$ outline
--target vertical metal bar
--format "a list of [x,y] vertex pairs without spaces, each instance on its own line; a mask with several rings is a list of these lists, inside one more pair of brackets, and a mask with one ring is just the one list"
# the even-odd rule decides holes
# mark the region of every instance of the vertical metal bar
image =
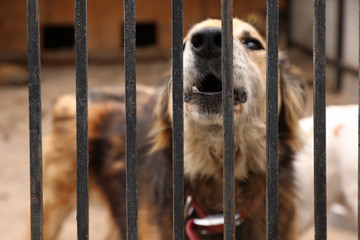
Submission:
[[137,197],[138,187],[137,160],[137,138],[136,94],[136,31],[135,8],[135,0],[125,0],[124,5],[124,45],[125,79],[126,109],[126,194],[127,192],[126,201],[127,217],[126,215],[127,228],[126,235],[128,240],[138,240],[138,195]]
[[327,237],[326,201],[326,151],[325,153],[326,145],[326,119],[325,115],[326,95],[326,44],[325,38],[326,28],[325,0],[314,0],[314,29],[313,27],[314,35],[313,43],[314,49],[313,48],[314,80],[314,156],[314,178],[315,186],[314,184],[315,204],[315,240],[325,240]]
[[38,240],[43,239],[43,204],[42,181],[42,132],[41,109],[41,86],[40,71],[41,67],[40,58],[40,45],[39,22],[39,0],[27,0],[27,31],[28,53],[28,63],[29,79],[28,83],[29,91],[29,124],[30,146],[30,192],[31,214],[31,240]]
[[235,182],[234,173],[235,166],[234,159],[234,123],[233,108],[234,104],[233,89],[233,13],[233,0],[222,0],[221,11],[222,26],[221,56],[221,73],[223,89],[222,97],[224,114],[223,118],[224,150],[223,188],[224,210],[224,219],[225,223],[224,230],[224,240],[233,240],[235,237],[235,221],[234,217],[235,205],[235,190],[234,186]]
[[173,182],[174,186],[173,199],[173,230],[174,228],[173,239],[178,240],[184,240],[184,166],[183,157],[184,159],[183,128],[183,45],[182,41],[183,37],[183,0],[172,0],[172,85],[173,89],[172,93],[173,101],[173,172]]
[[85,240],[89,239],[89,206],[88,195],[89,197],[88,180],[88,95],[87,72],[88,66],[87,43],[87,0],[75,0],[75,31],[76,53],[76,119],[77,151],[77,231],[78,239]]
[[278,51],[279,11],[279,7],[278,0],[267,0],[267,79],[266,84],[267,89],[266,93],[267,103],[267,116],[266,120],[267,124],[267,180],[266,182],[267,186],[267,209],[266,213],[267,217],[267,240],[274,240],[278,239]]
[[343,42],[344,36],[343,38],[344,28],[344,10],[345,1],[341,0],[338,0],[338,27],[337,42],[337,46],[336,67],[336,72],[337,70],[336,77],[336,91],[339,92],[341,91],[342,85],[343,65],[342,67],[343,49]]

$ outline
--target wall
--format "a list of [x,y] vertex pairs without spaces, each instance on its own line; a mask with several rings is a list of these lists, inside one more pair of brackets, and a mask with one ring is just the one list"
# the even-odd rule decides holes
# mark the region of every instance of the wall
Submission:
[[[298,43],[312,50],[313,20],[313,0],[292,0],[291,15],[291,38],[293,42]],[[354,0],[345,0],[344,25],[344,33],[343,48],[344,54],[343,61],[352,67],[357,68],[358,60],[358,23],[359,25],[358,17],[358,1]],[[338,4],[339,0],[326,0],[326,45],[327,57],[334,59],[336,58],[337,49],[338,23]]]
[[[108,51],[121,50],[123,42],[122,26],[123,24],[123,1],[113,0],[88,0],[88,47],[89,51]],[[27,50],[26,41],[26,0],[1,0],[0,7],[0,54],[26,54]],[[169,48],[171,45],[171,0],[136,0],[136,17],[138,23],[144,22],[145,23],[154,22],[157,26],[157,46],[161,48]],[[40,3],[40,27],[49,26],[74,25],[74,0],[63,0],[59,1],[49,0],[42,0]],[[186,31],[195,23],[209,17],[221,18],[220,10],[221,6],[220,0],[184,0],[184,31]],[[250,1],[243,0],[239,1],[234,1],[234,16],[243,17],[252,12],[259,12],[264,13],[266,8],[266,4],[265,0],[256,0]],[[285,8],[285,0],[281,0],[280,3],[281,8]]]

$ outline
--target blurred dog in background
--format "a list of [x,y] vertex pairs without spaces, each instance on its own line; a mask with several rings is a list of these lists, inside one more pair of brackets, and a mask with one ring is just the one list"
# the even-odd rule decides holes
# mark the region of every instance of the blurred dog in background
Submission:
[[[358,154],[358,105],[349,105],[347,106],[335,106],[327,107],[326,112],[326,130],[327,134],[326,139],[327,149],[326,147],[327,173],[327,206],[328,210],[336,204],[341,206],[346,209],[346,214],[353,223],[357,222],[357,203],[358,189],[357,182],[358,168],[357,164]],[[313,116],[299,121],[304,131],[304,146],[302,150],[298,152],[294,163],[295,169],[299,200],[299,209],[298,213],[299,221],[299,229],[300,233],[304,233],[314,222],[314,143],[313,136],[314,132],[313,121]]]

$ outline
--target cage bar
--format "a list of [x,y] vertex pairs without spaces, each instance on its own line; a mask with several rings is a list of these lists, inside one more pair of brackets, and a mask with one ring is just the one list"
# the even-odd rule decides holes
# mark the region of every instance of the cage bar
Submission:
[[124,52],[125,74],[126,120],[126,197],[126,218],[127,228],[126,235],[128,240],[138,240],[138,197],[137,193],[138,189],[137,158],[137,139],[136,92],[136,40],[135,5],[135,0],[124,0]]
[[78,239],[85,240],[89,239],[89,203],[88,196],[89,198],[88,175],[88,95],[87,72],[88,67],[87,38],[87,0],[75,0],[75,36],[76,58],[76,125],[77,147],[77,231]]
[[28,66],[29,78],[28,82],[29,94],[29,118],[30,164],[30,194],[31,216],[31,240],[38,240],[43,239],[43,204],[42,173],[42,142],[41,97],[41,79],[40,72],[41,68],[40,55],[40,43],[39,20],[39,0],[27,0],[27,31],[28,53]]
[[234,171],[235,167],[234,158],[234,123],[233,108],[234,104],[233,87],[233,24],[232,20],[233,16],[233,0],[222,0],[221,9],[222,32],[221,33],[221,64],[222,92],[223,110],[224,114],[223,118],[224,150],[223,188],[223,195],[224,203],[223,201],[224,215],[224,240],[233,240],[235,237],[235,220],[234,216],[235,208],[235,184]]
[[184,240],[184,160],[183,115],[183,39],[183,0],[172,0],[172,86],[173,108],[173,154],[172,158],[173,164],[173,232],[173,239],[178,240]]
[[325,123],[326,123],[325,109],[326,105],[326,60],[325,23],[325,0],[314,0],[314,24],[313,29],[314,33],[313,44],[314,47],[313,52],[314,76],[314,183],[314,192],[315,200],[314,204],[315,212],[314,210],[315,220],[315,240],[325,240],[327,237],[326,201],[326,127]]
[[266,198],[267,208],[266,214],[267,224],[267,240],[274,240],[278,239],[278,48],[279,26],[279,5],[278,0],[267,0],[267,60],[266,103],[267,145],[267,178],[266,182],[267,188],[266,192],[267,200]]
[[343,74],[344,70],[343,63],[343,55],[344,31],[344,21],[345,13],[345,1],[340,0],[337,4],[338,4],[338,20],[337,33],[336,62],[336,92],[340,92],[343,86]]

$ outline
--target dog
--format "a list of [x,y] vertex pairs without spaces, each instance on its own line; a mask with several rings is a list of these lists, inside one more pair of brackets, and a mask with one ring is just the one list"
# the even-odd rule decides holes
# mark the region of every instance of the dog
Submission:
[[[346,215],[352,222],[357,223],[357,199],[358,195],[357,182],[358,169],[357,165],[358,151],[358,130],[358,105],[348,105],[346,106],[329,106],[326,110],[326,129],[327,133],[326,138],[327,148],[326,146],[327,166],[327,206],[328,212],[336,203],[346,209]],[[298,212],[299,224],[299,232],[304,233],[314,222],[314,145],[313,136],[314,132],[313,121],[313,116],[300,120],[300,124],[304,132],[304,147],[296,155],[294,164],[296,180],[299,198],[299,208]]]
[[[220,215],[223,211],[223,158],[221,56],[221,20],[209,19],[193,26],[183,41],[184,115],[184,169],[186,217],[186,239],[222,239],[222,225],[204,227],[201,220]],[[235,150],[235,183],[236,239],[261,240],[266,239],[266,206],[265,202],[266,182],[266,43],[254,27],[238,19],[234,19],[233,24],[234,131]],[[140,239],[159,240],[172,239],[172,154],[172,102],[171,77],[162,86],[155,88],[137,87],[138,165],[138,233]],[[91,90],[89,94],[89,155],[90,193],[97,189],[103,197],[104,203],[109,209],[114,227],[107,239],[125,239],[126,229],[125,148],[125,111],[124,94],[120,88],[106,87]],[[63,220],[75,205],[76,155],[75,138],[75,96],[64,96],[54,106],[53,131],[44,141],[44,239],[56,239]],[[279,226],[279,239],[297,239],[297,208],[293,166],[294,155],[302,146],[299,128],[299,120],[302,116],[305,99],[305,86],[301,77],[290,65],[286,58],[280,55],[279,66]]]
[[3,86],[8,86],[12,85],[13,86],[17,86],[24,85],[28,83],[28,72],[26,68],[20,65],[12,64],[0,64],[0,87]]

